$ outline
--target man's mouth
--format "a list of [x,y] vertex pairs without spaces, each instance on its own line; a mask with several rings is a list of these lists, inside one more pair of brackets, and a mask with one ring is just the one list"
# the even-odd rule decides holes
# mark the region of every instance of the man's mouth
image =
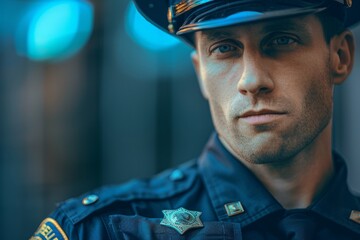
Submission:
[[287,113],[283,111],[279,111],[267,109],[262,109],[260,110],[253,110],[247,111],[243,113],[239,116],[240,119],[252,125],[258,125],[270,123],[279,119],[286,115]]

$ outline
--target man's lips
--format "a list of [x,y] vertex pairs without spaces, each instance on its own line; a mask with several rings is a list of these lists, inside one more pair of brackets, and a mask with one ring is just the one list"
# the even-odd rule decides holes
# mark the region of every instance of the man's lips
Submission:
[[278,115],[285,114],[285,112],[283,111],[278,111],[266,109],[261,109],[263,110],[253,110],[247,111],[241,114],[240,117],[241,118],[249,117],[253,116],[264,115],[274,114]]
[[253,110],[247,111],[240,115],[239,118],[248,123],[253,125],[257,125],[269,123],[279,119],[280,118],[282,117],[287,113],[283,111],[278,111],[266,109],[262,109],[262,110],[255,111]]

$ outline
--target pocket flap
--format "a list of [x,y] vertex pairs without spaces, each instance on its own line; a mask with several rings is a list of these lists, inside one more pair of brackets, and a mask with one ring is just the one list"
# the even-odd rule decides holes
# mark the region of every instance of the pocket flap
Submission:
[[240,223],[218,222],[203,222],[204,227],[190,229],[183,234],[182,235],[174,229],[170,227],[162,225],[160,223],[162,219],[158,218],[147,218],[139,216],[112,215],[109,220],[117,240],[139,240],[137,239],[146,240],[181,240],[185,239],[204,240],[202,239],[211,240],[242,240]]

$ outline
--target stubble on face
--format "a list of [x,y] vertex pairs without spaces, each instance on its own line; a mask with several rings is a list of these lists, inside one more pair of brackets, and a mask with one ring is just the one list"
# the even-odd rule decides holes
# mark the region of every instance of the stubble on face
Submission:
[[[291,116],[294,124],[290,126],[285,126],[284,130],[275,135],[271,132],[275,126],[269,125],[262,125],[256,126],[252,129],[244,132],[239,125],[236,115],[239,112],[237,107],[232,107],[230,113],[231,118],[214,118],[215,126],[222,140],[235,154],[239,158],[253,164],[264,164],[285,162],[292,158],[313,142],[316,137],[330,124],[332,115],[332,93],[331,78],[329,64],[329,57],[323,62],[327,62],[320,73],[318,72],[316,78],[312,79],[312,83],[305,96],[300,108],[290,99],[283,98],[271,99],[257,99],[257,101],[267,106],[273,106],[279,109],[287,110],[290,114],[295,109],[302,114]],[[210,104],[212,113],[218,112],[221,107],[216,104]],[[231,105],[236,105],[243,109],[247,108],[244,104],[234,101]],[[259,134],[255,137],[245,134],[250,131]]]

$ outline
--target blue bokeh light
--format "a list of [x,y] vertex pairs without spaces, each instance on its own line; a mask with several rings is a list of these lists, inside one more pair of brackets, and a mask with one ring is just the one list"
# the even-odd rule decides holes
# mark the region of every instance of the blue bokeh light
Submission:
[[25,55],[31,59],[39,61],[50,60],[59,60],[68,58],[78,52],[87,42],[92,31],[93,25],[93,9],[91,4],[86,1],[74,0],[57,0],[53,1],[42,2],[34,4],[20,26],[17,35],[17,49],[19,53]]
[[178,44],[180,41],[176,38],[162,31],[153,25],[144,18],[137,10],[133,2],[130,2],[127,10],[125,24],[126,22],[126,30],[129,35],[136,43],[145,48],[149,50],[155,51],[159,51],[170,48]]

